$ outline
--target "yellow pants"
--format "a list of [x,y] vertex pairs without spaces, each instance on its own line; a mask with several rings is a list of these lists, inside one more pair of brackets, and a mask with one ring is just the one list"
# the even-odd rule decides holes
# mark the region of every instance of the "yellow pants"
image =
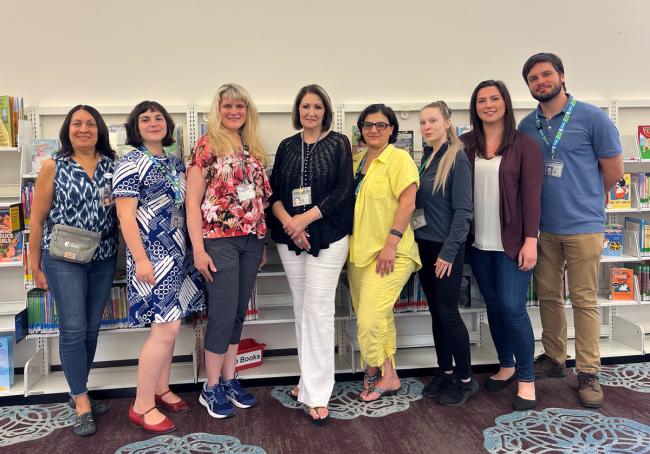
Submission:
[[361,353],[361,368],[366,364],[370,367],[377,367],[382,366],[387,358],[392,362],[394,368],[394,356],[396,349],[396,334],[393,311],[393,307],[402,289],[416,268],[416,264],[411,258],[399,257],[395,259],[394,271],[382,277],[375,272],[376,260],[364,267],[358,267],[348,262],[348,275],[352,302],[357,319],[358,334],[357,335]]

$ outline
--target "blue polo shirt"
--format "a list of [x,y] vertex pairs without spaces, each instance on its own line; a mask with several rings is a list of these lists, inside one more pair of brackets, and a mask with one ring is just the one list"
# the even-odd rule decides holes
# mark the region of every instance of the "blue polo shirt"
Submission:
[[[555,159],[564,162],[562,177],[544,176],[542,192],[540,231],[555,234],[570,234],[599,233],[604,231],[605,215],[605,196],[603,179],[599,166],[598,159],[615,157],[622,153],[618,131],[606,114],[596,106],[577,101],[560,141],[556,149]],[[539,106],[522,120],[518,129],[538,141],[545,161],[550,160],[551,148],[542,139],[536,125],[536,119],[538,115],[549,144],[553,142],[570,102],[567,103],[562,111],[550,119],[545,118]]]

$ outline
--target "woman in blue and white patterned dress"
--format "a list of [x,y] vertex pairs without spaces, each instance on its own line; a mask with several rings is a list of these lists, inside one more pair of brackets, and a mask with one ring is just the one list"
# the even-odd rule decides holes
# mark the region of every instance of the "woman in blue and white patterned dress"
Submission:
[[204,288],[200,274],[194,268],[186,248],[186,229],[184,219],[184,202],[186,186],[184,164],[176,157],[167,154],[162,148],[173,143],[174,122],[164,107],[154,101],[143,101],[133,109],[126,122],[127,143],[137,148],[118,160],[113,181],[113,192],[123,235],[128,247],[127,259],[128,297],[130,305],[129,318],[131,326],[151,325],[151,332],[140,353],[138,370],[136,399],[129,411],[130,422],[150,432],[159,433],[170,432],[176,428],[175,424],[155,407],[175,413],[186,413],[190,407],[168,388],[175,337],[179,332],[181,319],[190,313],[204,308]]

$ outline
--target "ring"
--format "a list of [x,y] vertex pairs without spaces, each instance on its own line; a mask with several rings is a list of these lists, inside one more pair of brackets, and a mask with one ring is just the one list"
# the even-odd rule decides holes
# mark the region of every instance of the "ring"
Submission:
[[302,242],[302,239],[298,239],[297,242],[299,244],[303,243]]

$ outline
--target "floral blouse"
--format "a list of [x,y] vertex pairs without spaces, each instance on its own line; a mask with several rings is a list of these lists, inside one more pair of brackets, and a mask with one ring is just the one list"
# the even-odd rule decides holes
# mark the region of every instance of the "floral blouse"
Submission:
[[[203,238],[214,238],[233,237],[254,234],[259,238],[265,237],[267,230],[264,209],[269,206],[269,198],[272,192],[264,167],[257,159],[244,150],[224,157],[219,157],[212,153],[207,134],[198,140],[193,151],[190,162],[190,166],[197,166],[201,171],[207,183],[206,191],[201,206],[203,221]],[[239,201],[237,194],[237,187],[244,184],[244,170],[247,182],[254,184],[255,197],[249,200]],[[242,169],[242,159],[245,164]]]

